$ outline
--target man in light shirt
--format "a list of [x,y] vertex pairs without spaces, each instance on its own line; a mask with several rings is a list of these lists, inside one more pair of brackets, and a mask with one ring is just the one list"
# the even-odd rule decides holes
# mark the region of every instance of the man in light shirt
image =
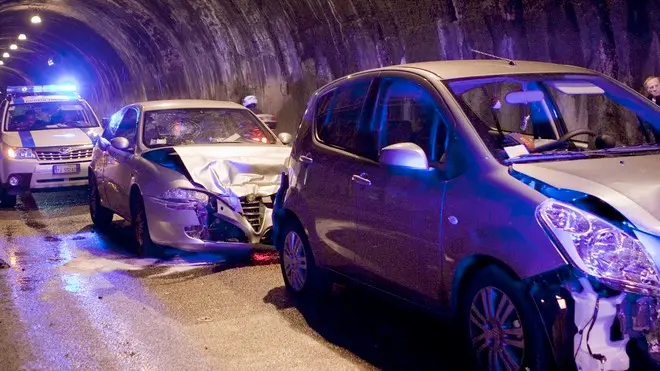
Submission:
[[644,85],[645,92],[647,97],[656,104],[660,105],[660,77],[656,76],[651,76],[645,80]]

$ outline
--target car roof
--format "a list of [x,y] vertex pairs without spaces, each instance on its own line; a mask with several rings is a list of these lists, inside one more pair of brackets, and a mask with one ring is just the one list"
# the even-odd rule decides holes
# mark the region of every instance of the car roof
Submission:
[[179,100],[162,100],[146,101],[133,104],[131,105],[137,105],[141,106],[143,110],[148,111],[156,110],[173,109],[200,108],[220,108],[243,109],[248,110],[244,106],[230,101],[207,100],[189,99],[181,99]]
[[595,71],[581,67],[552,63],[520,60],[514,60],[512,65],[508,60],[489,59],[487,60],[454,60],[432,61],[395,65],[361,71],[335,80],[322,87],[318,91],[324,90],[325,88],[351,76],[357,76],[361,74],[390,71],[398,71],[407,70],[413,72],[418,72],[421,70],[434,74],[443,80],[447,80],[465,78],[476,78],[489,76],[506,75],[541,74],[598,74]]
[[525,74],[556,74],[567,73],[596,74],[596,72],[591,70],[575,66],[533,61],[514,61],[511,65],[509,61],[497,60],[448,60],[446,61],[437,61],[406,64],[399,67],[410,69],[421,69],[435,74],[442,79],[450,79],[491,76],[496,75]]

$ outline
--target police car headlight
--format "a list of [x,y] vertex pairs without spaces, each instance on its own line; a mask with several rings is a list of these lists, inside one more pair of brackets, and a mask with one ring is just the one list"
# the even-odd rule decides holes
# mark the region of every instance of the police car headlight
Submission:
[[14,159],[36,159],[36,155],[35,154],[31,148],[10,148],[12,147],[8,148],[7,153],[8,157]]

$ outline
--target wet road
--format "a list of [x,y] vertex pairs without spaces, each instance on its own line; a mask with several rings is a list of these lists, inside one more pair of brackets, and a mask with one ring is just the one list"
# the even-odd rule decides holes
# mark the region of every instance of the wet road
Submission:
[[294,306],[284,289],[278,265],[268,260],[259,262],[207,254],[190,254],[172,250],[162,259],[136,257],[131,252],[130,231],[124,221],[116,220],[110,233],[99,236],[92,228],[87,209],[84,191],[37,194],[34,198],[20,201],[16,210],[0,210],[0,258],[11,266],[0,270],[0,370],[284,370],[461,369],[453,366],[455,350],[439,344],[453,342],[444,325],[417,313],[408,311],[354,289],[339,288],[325,303]]

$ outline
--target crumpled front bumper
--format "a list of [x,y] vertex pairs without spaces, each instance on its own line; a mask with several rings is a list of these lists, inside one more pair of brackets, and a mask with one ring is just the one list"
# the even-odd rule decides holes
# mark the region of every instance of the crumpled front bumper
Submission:
[[660,370],[660,297],[648,296],[615,290],[603,284],[593,277],[589,277],[570,268],[564,268],[532,279],[531,293],[544,320],[549,338],[553,346],[558,369],[565,370],[596,371],[607,370],[611,371]]
[[240,203],[242,207],[238,210],[234,210],[213,196],[207,205],[197,202],[175,202],[167,201],[157,197],[145,197],[144,201],[150,235],[152,240],[158,244],[190,251],[207,251],[274,250],[270,237],[272,232],[272,205],[261,198]]

